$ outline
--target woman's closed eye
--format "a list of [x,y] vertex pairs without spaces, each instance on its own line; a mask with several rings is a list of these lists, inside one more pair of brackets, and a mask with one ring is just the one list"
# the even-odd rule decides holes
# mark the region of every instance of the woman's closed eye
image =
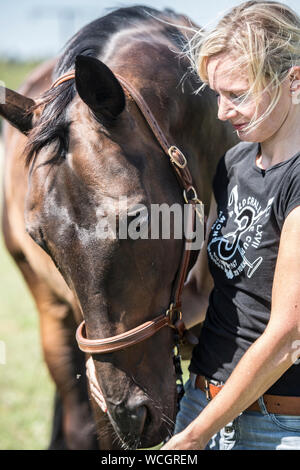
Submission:
[[248,97],[247,94],[247,93],[236,94],[234,93],[230,93],[229,95],[230,99],[233,103],[237,103],[239,104],[246,101]]
[[[243,93],[237,94],[238,93],[229,92],[227,95],[231,102],[240,104],[241,103],[244,101],[246,101],[248,97],[247,98],[247,93]],[[217,99],[220,100],[221,94],[215,91],[214,92],[214,93]]]

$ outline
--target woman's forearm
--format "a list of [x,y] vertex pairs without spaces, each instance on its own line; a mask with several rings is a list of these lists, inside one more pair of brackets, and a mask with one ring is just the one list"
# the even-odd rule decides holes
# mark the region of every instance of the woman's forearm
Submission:
[[282,334],[279,332],[266,331],[248,350],[238,364],[223,388],[215,398],[209,404],[198,417],[186,430],[192,440],[196,442],[200,436],[200,445],[206,445],[211,437],[229,422],[230,422],[256,400],[273,384],[279,379],[282,375],[293,363],[293,353],[292,344],[295,337],[292,333]]
[[273,384],[279,379],[282,375],[293,363],[293,350],[292,345],[295,338],[294,332],[283,334],[279,332],[266,331],[248,350],[238,364],[222,389],[218,394],[207,406],[201,413],[178,437],[180,440],[180,447],[173,447],[180,449],[203,449],[214,434],[234,419],[243,411],[255,401]]

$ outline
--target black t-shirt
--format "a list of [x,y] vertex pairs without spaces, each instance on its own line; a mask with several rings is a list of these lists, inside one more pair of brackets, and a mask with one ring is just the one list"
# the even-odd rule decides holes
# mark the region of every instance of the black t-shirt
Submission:
[[[217,204],[218,217],[211,230],[208,240],[208,257],[210,271],[214,280],[214,288],[210,295],[208,311],[201,333],[199,343],[194,350],[190,367],[191,371],[219,381],[225,381],[231,373],[247,349],[264,331],[270,318],[272,286],[282,227],[285,219],[291,210],[300,204],[300,152],[293,157],[266,170],[262,170],[256,166],[256,156],[259,150],[259,144],[242,142],[227,152],[219,163],[213,183],[213,189]],[[268,390],[270,394],[300,396],[300,364],[291,366],[281,378]],[[285,312],[282,311],[282,322],[285,322]]]

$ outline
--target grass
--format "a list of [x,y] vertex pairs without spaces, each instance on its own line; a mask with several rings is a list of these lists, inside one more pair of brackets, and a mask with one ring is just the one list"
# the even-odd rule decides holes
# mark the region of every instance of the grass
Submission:
[[[2,234],[0,229],[0,343],[5,345],[6,357],[6,363],[2,365],[0,360],[0,450],[37,450],[47,448],[49,442],[52,414],[52,405],[54,393],[54,387],[44,363],[40,344],[38,314],[34,303],[21,274],[5,247]],[[4,81],[8,88],[17,89],[27,74],[36,64],[32,63],[20,64],[0,61],[0,80]],[[2,182],[3,147],[0,140],[0,178]],[[184,378],[187,378],[187,362],[183,361]],[[1,190],[0,195],[0,207],[1,203]]]
[[4,60],[0,61],[0,80],[4,83],[6,87],[15,90],[17,90],[23,81],[26,76],[40,63],[35,61],[31,62],[20,62]]

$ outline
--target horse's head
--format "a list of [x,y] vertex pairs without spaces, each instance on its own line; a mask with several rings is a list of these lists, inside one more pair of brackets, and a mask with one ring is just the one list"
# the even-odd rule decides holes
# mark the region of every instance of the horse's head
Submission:
[[[75,295],[86,322],[86,332],[89,339],[109,337],[123,333],[165,312],[169,305],[172,286],[181,258],[182,241],[171,236],[150,238],[151,205],[181,203],[182,196],[179,186],[167,160],[133,101],[125,96],[123,88],[113,73],[100,60],[79,56],[76,62],[75,78],[53,88],[42,103],[34,109],[31,101],[19,95],[10,95],[6,107],[6,115],[15,126],[29,135],[27,157],[30,167],[25,219],[27,232],[49,255]],[[111,421],[119,435],[130,446],[140,445],[145,447],[159,443],[172,429],[176,404],[175,376],[172,359],[173,331],[169,328],[163,328],[150,338],[125,350],[93,356],[98,380],[105,396]]]

